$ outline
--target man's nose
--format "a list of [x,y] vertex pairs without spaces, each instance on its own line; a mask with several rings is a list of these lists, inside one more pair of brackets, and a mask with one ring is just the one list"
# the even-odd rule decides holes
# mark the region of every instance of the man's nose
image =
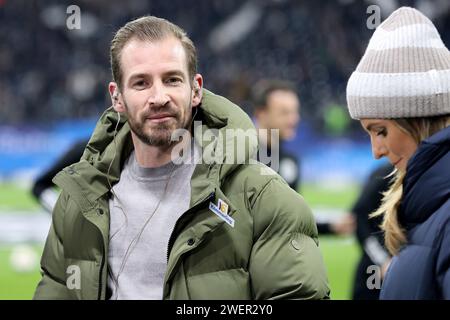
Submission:
[[166,104],[169,100],[166,90],[163,84],[162,83],[154,82],[152,86],[149,93],[148,102],[150,105],[157,106],[162,106]]

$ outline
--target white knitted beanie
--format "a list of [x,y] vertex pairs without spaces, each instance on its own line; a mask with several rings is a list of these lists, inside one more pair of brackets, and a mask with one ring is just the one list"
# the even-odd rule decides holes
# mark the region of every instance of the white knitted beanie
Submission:
[[417,10],[409,7],[402,7],[394,12],[376,29],[360,62],[348,81],[347,88],[347,102],[350,114],[353,119],[372,118],[382,119],[397,118],[423,117],[450,114],[450,53],[442,41],[438,32],[432,22],[425,16]]

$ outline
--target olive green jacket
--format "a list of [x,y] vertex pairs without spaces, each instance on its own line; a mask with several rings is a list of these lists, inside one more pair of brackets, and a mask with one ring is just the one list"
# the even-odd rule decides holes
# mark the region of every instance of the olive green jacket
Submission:
[[[191,195],[190,208],[178,220],[168,244],[168,264],[164,282],[163,299],[320,299],[330,297],[325,268],[319,248],[317,230],[312,213],[301,196],[294,191],[276,174],[261,163],[249,164],[251,156],[255,154],[257,147],[255,130],[250,119],[241,109],[224,98],[204,90],[204,96],[195,119],[203,121],[201,125],[194,125],[196,142],[205,149],[202,163],[196,165],[191,181]],[[121,167],[133,148],[128,122],[123,118],[119,120],[113,109],[109,107],[100,119],[80,161],[66,168],[55,176],[54,181],[62,191],[53,213],[52,223],[41,260],[42,278],[37,287],[34,299],[106,299],[109,237],[109,210],[110,184],[114,185],[120,177]],[[246,155],[231,152],[233,143],[243,143],[239,140],[244,134],[243,130],[238,138],[227,136],[225,129],[247,129]],[[219,198],[229,205],[228,216],[235,220],[233,227],[208,208],[210,203],[217,204]],[[215,134],[204,134],[209,129],[216,129]]]

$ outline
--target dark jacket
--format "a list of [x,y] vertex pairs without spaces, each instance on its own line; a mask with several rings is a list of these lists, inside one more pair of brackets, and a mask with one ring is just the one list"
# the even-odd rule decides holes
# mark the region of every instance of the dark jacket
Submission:
[[355,215],[357,223],[356,232],[357,239],[362,250],[362,255],[356,270],[353,291],[353,300],[379,300],[380,289],[374,288],[368,289],[367,282],[369,276],[368,267],[375,265],[382,266],[390,256],[384,246],[384,236],[380,226],[382,222],[382,217],[369,218],[369,215],[381,206],[383,194],[389,187],[391,178],[387,176],[395,169],[389,162],[373,170],[363,187],[360,194],[351,211]]
[[393,259],[382,287],[380,299],[450,299],[450,142],[450,127],[447,127],[423,142],[408,163],[407,172],[403,185],[403,199],[398,214],[400,224],[407,230],[407,243]]
[[[266,160],[260,158],[260,154],[258,151],[257,157],[258,161],[260,161],[264,164],[276,170],[276,171],[287,183],[293,190],[299,191],[300,187],[300,171],[301,166],[300,164],[300,160],[297,156],[286,151],[283,146],[283,142],[279,146],[278,154],[279,162],[276,169],[273,164],[269,161],[266,164]],[[260,150],[268,154],[263,156],[272,157],[272,149],[266,145],[262,145],[260,141]]]

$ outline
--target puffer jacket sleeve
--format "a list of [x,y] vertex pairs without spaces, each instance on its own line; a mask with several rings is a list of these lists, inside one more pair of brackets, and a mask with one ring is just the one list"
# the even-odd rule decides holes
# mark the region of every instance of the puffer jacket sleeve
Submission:
[[41,270],[42,278],[38,284],[33,299],[38,300],[51,299],[49,300],[64,299],[72,299],[66,284],[66,280],[63,243],[62,242],[62,223],[68,196],[63,192],[58,199],[53,212],[52,222],[41,259]]
[[438,256],[436,266],[437,270],[436,271],[438,283],[442,293],[442,299],[450,300],[450,238],[450,219],[447,219],[446,223],[443,225],[442,232],[442,237],[440,243],[440,248],[438,252]]
[[251,254],[249,268],[254,299],[328,299],[330,292],[325,267],[318,245],[318,239],[317,228],[311,211],[300,195],[293,190],[281,179],[275,178],[268,182],[253,202],[251,210],[254,217],[254,244]]

